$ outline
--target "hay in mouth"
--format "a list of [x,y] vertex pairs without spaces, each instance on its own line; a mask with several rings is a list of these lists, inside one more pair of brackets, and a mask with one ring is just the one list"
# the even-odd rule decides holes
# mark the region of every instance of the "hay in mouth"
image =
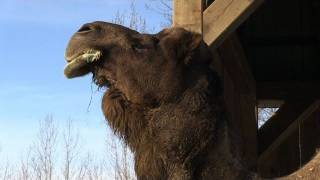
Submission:
[[[64,73],[67,78],[72,78],[82,76],[90,72],[89,64],[99,61],[102,55],[102,52],[98,50],[90,49],[88,50],[87,50],[82,53],[74,58],[71,58],[69,62],[67,64],[64,70]],[[66,58],[67,60],[69,59],[67,58]]]

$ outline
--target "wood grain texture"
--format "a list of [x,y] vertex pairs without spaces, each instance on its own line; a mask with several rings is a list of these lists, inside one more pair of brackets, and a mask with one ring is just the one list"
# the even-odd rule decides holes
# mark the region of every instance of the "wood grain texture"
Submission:
[[264,0],[217,0],[209,6],[203,13],[203,30],[204,40],[208,45],[212,45],[218,47],[226,37],[227,37],[247,18],[250,14],[256,10],[263,1]]
[[173,3],[174,10],[173,11],[173,26],[179,27],[183,27],[188,30],[194,32],[196,32],[202,34],[202,0],[174,0]]

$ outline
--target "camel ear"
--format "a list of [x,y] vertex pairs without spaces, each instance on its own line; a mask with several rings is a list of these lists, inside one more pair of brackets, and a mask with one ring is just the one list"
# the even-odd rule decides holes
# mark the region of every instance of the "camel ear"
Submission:
[[165,54],[171,58],[173,58],[179,60],[183,60],[185,64],[189,63],[189,60],[194,53],[200,46],[203,42],[202,37],[200,34],[190,32],[182,28],[169,28],[171,29],[166,29],[162,31],[158,34],[158,37],[160,41],[160,45],[164,50]]
[[188,48],[193,51],[193,50],[197,49],[200,45],[202,43],[203,43],[202,37],[201,35],[196,33],[192,33],[190,43],[189,41],[189,46]]

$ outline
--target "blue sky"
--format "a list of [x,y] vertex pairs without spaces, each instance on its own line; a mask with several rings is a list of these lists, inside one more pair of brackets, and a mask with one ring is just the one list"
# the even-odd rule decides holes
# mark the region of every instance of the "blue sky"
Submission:
[[[69,119],[73,120],[78,129],[82,130],[82,135],[85,146],[89,148],[93,145],[102,147],[107,133],[100,108],[100,99],[103,92],[97,92],[95,86],[91,84],[91,76],[71,80],[67,80],[62,73],[65,63],[63,56],[66,45],[71,35],[84,23],[98,20],[111,21],[114,17],[117,11],[124,12],[129,9],[130,4],[128,0],[1,0],[0,5],[0,94],[0,155],[6,155],[9,159],[15,157],[22,152],[33,142],[38,130],[39,121],[51,114],[58,124],[62,124]],[[163,19],[160,15],[145,9],[144,5],[146,1],[136,0],[137,10],[141,16],[146,17],[147,25],[159,31]],[[88,111],[91,94],[92,101]]]

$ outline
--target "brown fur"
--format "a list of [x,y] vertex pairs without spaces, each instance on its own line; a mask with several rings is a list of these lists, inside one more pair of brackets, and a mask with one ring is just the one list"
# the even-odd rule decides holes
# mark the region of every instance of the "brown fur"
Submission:
[[102,22],[94,22],[83,26],[70,40],[66,53],[66,58],[69,63],[78,55],[89,49],[99,50],[103,54],[97,61],[81,64],[70,69],[65,73],[69,77],[76,77],[92,72],[95,82],[100,86],[106,86],[110,88],[105,92],[102,102],[102,110],[110,126],[126,143],[131,148],[135,158],[135,169],[138,179],[144,180],[163,179],[181,180],[196,179],[224,179],[228,180],[251,179],[255,178],[249,172],[244,169],[239,158],[232,155],[230,141],[223,115],[221,87],[219,77],[209,68],[212,58],[207,47],[202,41],[201,36],[184,30],[180,28],[174,28],[166,29],[154,35],[142,34],[121,26]]

